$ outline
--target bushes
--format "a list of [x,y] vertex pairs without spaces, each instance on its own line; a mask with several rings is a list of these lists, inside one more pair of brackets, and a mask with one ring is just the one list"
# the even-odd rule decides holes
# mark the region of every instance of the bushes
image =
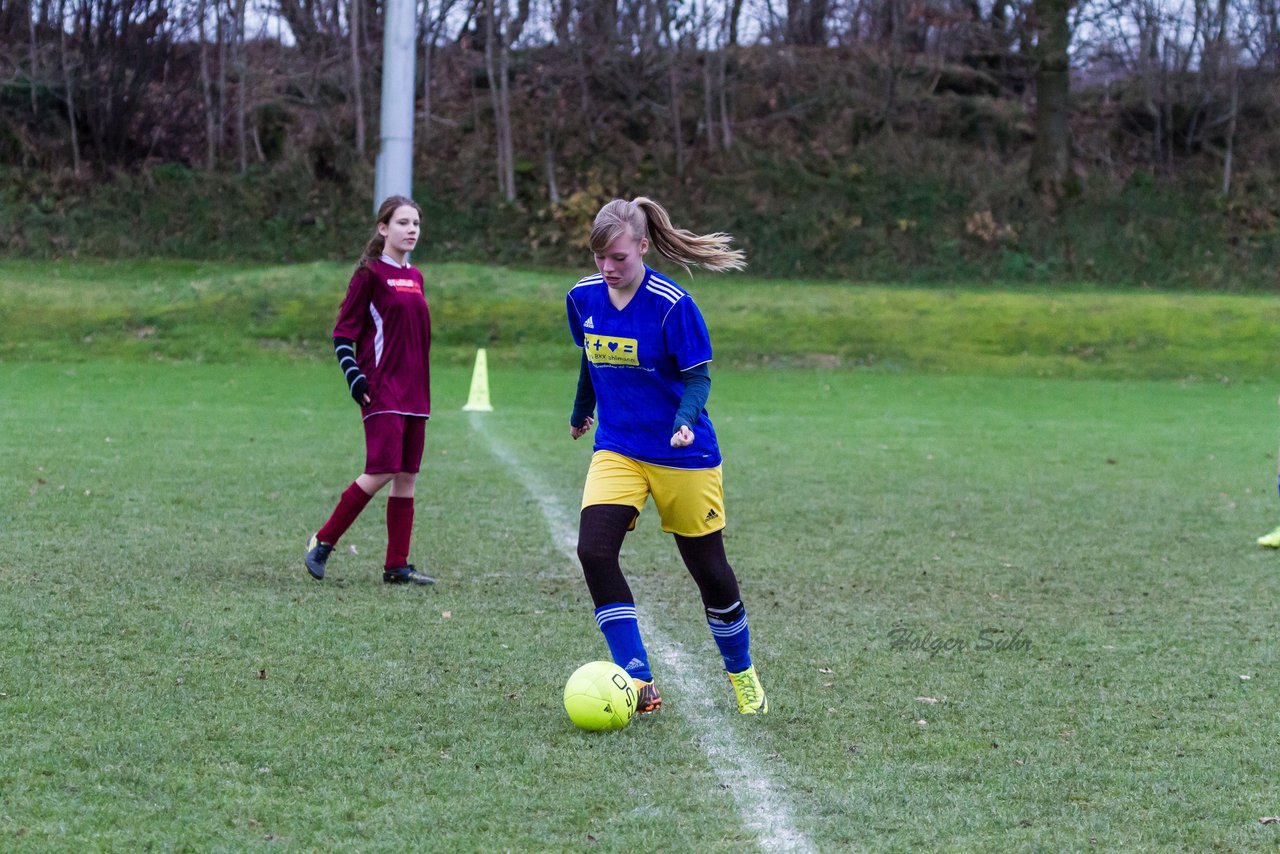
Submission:
[[[794,158],[740,151],[694,181],[654,173],[608,185],[598,172],[586,171],[559,207],[523,198],[515,203],[478,199],[446,162],[421,173],[416,195],[425,208],[425,259],[580,267],[589,263],[582,239],[597,205],[615,195],[650,194],[667,204],[678,224],[697,230],[728,230],[747,251],[753,274],[917,283],[993,281],[1028,284],[1085,281],[1105,286],[1237,290],[1276,289],[1280,247],[1276,207],[1264,185],[1227,202],[1208,178],[1175,183],[1136,173],[1125,182],[1097,174],[1085,180],[1083,192],[1050,220],[1023,194],[1024,164],[955,143],[881,136],[842,155],[811,151]],[[12,256],[170,257],[270,262],[353,259],[369,232],[372,206],[368,176],[323,183],[301,168],[258,169],[243,175],[206,174],[172,164],[91,184],[60,174],[0,172],[0,247]]]

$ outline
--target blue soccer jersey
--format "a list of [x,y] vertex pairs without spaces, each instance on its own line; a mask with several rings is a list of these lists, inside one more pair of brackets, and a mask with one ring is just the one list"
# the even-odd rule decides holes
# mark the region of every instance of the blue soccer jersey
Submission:
[[679,373],[711,361],[712,352],[708,329],[693,299],[674,282],[646,266],[644,277],[628,304],[620,310],[611,305],[608,286],[598,274],[581,279],[567,295],[567,319],[576,345],[584,348],[597,401],[598,417],[594,449],[612,451],[649,464],[682,469],[714,468],[722,462],[715,431],[704,408],[692,426],[696,441],[686,448],[672,448],[670,442],[674,418],[685,388]]

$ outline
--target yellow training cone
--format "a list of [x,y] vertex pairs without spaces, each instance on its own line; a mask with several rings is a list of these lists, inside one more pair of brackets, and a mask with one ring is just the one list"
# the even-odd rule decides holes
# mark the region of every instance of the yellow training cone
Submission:
[[490,401],[486,349],[480,348],[477,352],[468,401],[462,411],[493,411]]

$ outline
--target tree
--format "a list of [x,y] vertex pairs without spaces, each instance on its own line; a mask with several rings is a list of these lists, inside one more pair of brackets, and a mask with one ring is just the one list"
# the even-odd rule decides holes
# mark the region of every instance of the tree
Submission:
[[[132,131],[150,87],[159,83],[171,55],[171,40],[164,24],[170,12],[164,0],[74,0],[59,28],[66,38],[62,61],[68,105],[73,121],[83,120],[96,161],[105,167],[123,164],[143,153]],[[66,23],[71,24],[71,33],[66,33]]]
[[1070,13],[1075,0],[1033,0],[1033,25],[1037,40],[1033,51],[1035,62],[1034,76],[1036,96],[1034,117],[1035,137],[1030,158],[1029,187],[1052,207],[1077,188],[1078,180],[1072,171],[1069,114],[1069,49],[1071,40]]
[[659,3],[660,29],[665,36],[667,49],[669,97],[668,95],[668,111],[671,124],[675,172],[677,177],[683,178],[685,174],[685,158],[683,132],[680,70],[682,53],[681,48],[685,28],[691,23],[691,13],[680,14],[680,9],[676,4]]
[[[65,87],[65,96],[70,134],[70,142],[72,154],[73,172],[78,175],[81,170],[81,157],[79,139],[77,128],[77,116],[74,95],[75,90],[73,73],[74,69],[68,57],[67,40],[65,27],[59,27],[59,35],[60,47],[59,56]],[[58,19],[63,20],[64,7],[63,0],[59,0]]]
[[220,136],[220,121],[215,112],[212,91],[212,80],[209,67],[208,48],[206,32],[207,0],[198,0],[198,5],[196,10],[201,91],[205,120],[205,168],[211,171],[216,167]]
[[495,120],[497,169],[499,190],[507,201],[514,201],[516,197],[514,170],[514,150],[510,103],[510,48],[520,37],[530,12],[530,0],[517,0],[519,6],[513,19],[506,0],[484,0],[486,5],[485,18],[485,62]]
[[366,152],[366,134],[363,91],[363,75],[361,59],[360,30],[360,5],[363,0],[348,0],[348,18],[350,57],[351,83],[355,123],[355,147],[358,158],[364,159]]
[[[788,44],[808,47],[823,46],[826,41],[826,28],[829,9],[827,0],[787,0],[786,40]],[[735,22],[735,39],[736,37],[736,20]]]
[[[424,148],[430,139],[433,110],[433,62],[446,21],[457,0],[438,0],[433,12],[431,0],[427,0],[423,6],[418,26],[423,49],[422,68],[422,125],[421,144]],[[469,25],[472,17],[468,16],[457,39],[462,39],[462,34]]]

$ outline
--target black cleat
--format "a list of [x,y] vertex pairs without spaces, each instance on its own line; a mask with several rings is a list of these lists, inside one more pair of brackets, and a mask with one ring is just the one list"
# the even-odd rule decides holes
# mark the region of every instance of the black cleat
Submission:
[[313,534],[308,543],[308,549],[305,559],[306,570],[315,580],[322,580],[325,575],[326,563],[333,550],[333,545],[319,541],[317,536]]
[[655,685],[653,680],[645,681],[638,679],[633,680],[636,690],[636,704],[635,713],[642,715],[657,712],[661,709],[662,699]]
[[388,584],[398,584],[411,583],[421,585],[435,585],[435,579],[419,571],[411,564],[397,568],[384,570],[383,581]]

